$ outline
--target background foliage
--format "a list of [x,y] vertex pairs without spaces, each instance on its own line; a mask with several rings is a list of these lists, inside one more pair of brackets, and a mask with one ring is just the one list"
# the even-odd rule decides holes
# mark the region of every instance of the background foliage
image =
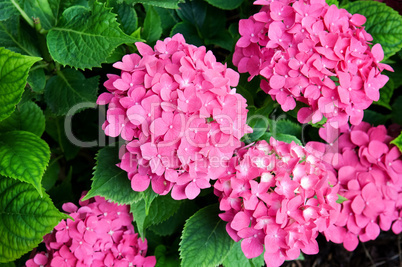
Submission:
[[[118,140],[106,138],[100,126],[104,119],[105,110],[96,108],[94,104],[108,73],[117,73],[111,64],[121,59],[124,54],[136,52],[134,42],[145,41],[152,46],[159,39],[179,33],[183,34],[187,42],[198,46],[203,45],[214,52],[218,60],[233,68],[231,57],[237,40],[239,19],[247,18],[259,9],[247,0],[194,0],[190,1],[178,0],[36,0],[0,0],[0,237],[0,264],[9,262],[7,266],[21,266],[41,241],[43,235],[49,232],[65,215],[59,211],[64,201],[77,202],[82,190],[90,190],[87,198],[99,195],[120,203],[131,204],[138,232],[149,241],[149,253],[157,256],[158,266],[193,266],[195,260],[199,266],[223,265],[228,266],[263,266],[262,257],[251,260],[245,258],[238,243],[234,243],[227,234],[223,222],[218,218],[217,200],[211,189],[203,191],[197,200],[173,201],[170,196],[158,196],[150,190],[140,193],[132,191],[125,172],[114,166],[118,161]],[[352,12],[367,16],[366,29],[384,48],[386,62],[394,68],[395,73],[387,73],[391,79],[381,91],[381,98],[365,112],[364,120],[373,124],[402,124],[402,97],[397,93],[402,83],[402,18],[396,11],[382,3],[371,1],[328,1]],[[273,137],[281,141],[304,143],[311,140],[319,140],[317,132],[320,125],[300,125],[295,118],[297,110],[285,113],[260,89],[258,76],[248,83],[246,75],[242,75],[237,90],[247,99],[249,115],[259,115],[268,120],[255,120],[248,123],[256,130],[245,138],[246,143]],[[401,136],[393,142],[401,148]],[[72,143],[72,136],[82,144]]]

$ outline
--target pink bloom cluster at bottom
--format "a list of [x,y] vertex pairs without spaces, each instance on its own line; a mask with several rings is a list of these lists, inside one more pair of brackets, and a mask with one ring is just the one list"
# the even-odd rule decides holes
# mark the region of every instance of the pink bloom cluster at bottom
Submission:
[[228,222],[226,228],[229,234],[236,242],[242,239],[241,246],[246,258],[253,258],[259,256],[265,248],[264,258],[267,266],[279,266],[286,260],[296,259],[302,251],[307,254],[318,254],[318,246],[316,239],[318,233],[324,231],[334,223],[337,218],[340,208],[337,199],[338,186],[330,187],[329,180],[334,179],[331,172],[327,172],[323,163],[317,158],[295,143],[289,144],[271,139],[269,144],[265,141],[259,141],[255,145],[239,149],[236,156],[230,161],[227,171],[227,175],[219,178],[215,184],[215,194],[219,196],[220,208],[224,213],[220,215],[221,219]]
[[155,266],[157,259],[153,256],[145,257],[147,250],[147,242],[145,238],[143,242],[135,232],[132,224],[133,218],[129,211],[129,207],[125,205],[120,205],[107,201],[101,197],[96,197],[86,201],[80,202],[81,207],[79,208],[72,203],[63,204],[63,208],[74,220],[69,219],[61,221],[52,232],[44,237],[44,243],[46,244],[47,252],[41,252],[37,254],[31,259],[26,262],[26,267],[49,266],[61,267],[76,266],[113,266],[117,267],[138,266]]
[[326,161],[331,163],[337,175],[340,188],[339,194],[347,199],[342,204],[342,209],[336,222],[325,231],[326,238],[336,243],[342,243],[347,250],[352,251],[357,247],[359,240],[363,242],[376,239],[381,230],[387,231],[391,228],[396,235],[402,231],[402,161],[401,154],[397,147],[389,144],[393,137],[387,135],[387,129],[382,125],[373,128],[369,123],[363,122],[349,129],[345,128],[339,136],[339,130],[331,129],[327,126],[320,130],[320,136],[329,143],[326,153]]

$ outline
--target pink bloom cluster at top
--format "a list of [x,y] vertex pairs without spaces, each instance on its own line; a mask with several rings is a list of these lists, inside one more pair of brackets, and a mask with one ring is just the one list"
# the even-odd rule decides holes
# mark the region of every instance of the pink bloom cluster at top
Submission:
[[325,231],[326,238],[336,243],[342,243],[347,250],[352,251],[357,247],[359,240],[363,242],[376,239],[381,230],[387,231],[392,227],[394,233],[399,234],[402,230],[402,159],[400,151],[396,146],[388,144],[393,138],[387,135],[387,129],[382,125],[373,128],[369,123],[363,122],[349,129],[341,129],[342,133],[338,136],[339,130],[328,127],[320,129],[320,136],[329,143],[325,157],[325,162],[330,162],[336,173],[340,187],[339,194],[348,200],[342,203],[342,208],[336,223]]
[[56,226],[52,232],[44,237],[44,243],[46,244],[47,252],[41,252],[37,254],[31,259],[26,262],[26,267],[52,266],[51,267],[99,266],[116,267],[139,266],[155,266],[157,259],[153,256],[145,257],[147,250],[147,240],[142,241],[135,232],[132,224],[133,218],[129,211],[129,206],[116,204],[108,201],[101,197],[96,197],[86,201],[80,201],[80,209],[72,203],[64,203],[63,208],[74,220],[69,219],[63,220]]
[[246,100],[232,88],[238,84],[239,74],[233,70],[218,62],[213,54],[204,47],[198,47],[187,44],[181,33],[156,43],[154,49],[143,43],[135,43],[141,56],[134,54],[124,56],[121,62],[117,62],[113,66],[121,70],[121,75],[108,75],[109,79],[104,85],[110,93],[104,93],[99,96],[97,103],[101,105],[109,104],[106,121],[103,126],[106,135],[115,137],[119,135],[127,141],[121,152],[121,162],[118,166],[127,172],[134,191],[144,191],[151,185],[155,192],[163,195],[171,191],[174,199],[193,199],[199,194],[201,189],[210,187],[210,179],[217,179],[224,169],[225,164],[232,156],[234,150],[241,146],[240,138],[252,129],[246,125],[247,113]]
[[219,216],[227,223],[226,228],[228,233],[236,242],[242,239],[241,246],[246,258],[258,257],[266,247],[264,257],[267,266],[279,266],[286,260],[294,260],[299,256],[301,251],[307,254],[318,254],[318,245],[315,239],[319,232],[323,232],[335,222],[341,206],[336,202],[338,198],[337,194],[339,186],[331,187],[328,182],[335,177],[329,177],[332,172],[327,172],[323,163],[300,146],[294,143],[289,144],[271,138],[269,145],[266,141],[260,141],[252,146],[239,149],[236,156],[230,160],[226,175],[218,179],[214,186],[215,194],[219,196],[220,208],[224,213]]
[[384,56],[381,44],[376,44],[370,49],[368,42],[372,40],[371,35],[366,32],[362,26],[366,20],[364,16],[358,14],[352,15],[344,9],[339,9],[334,5],[330,6],[323,0],[312,1],[308,0],[257,0],[254,4],[263,5],[261,11],[247,19],[240,20],[239,29],[241,36],[236,45],[233,61],[241,73],[249,73],[252,77],[260,75],[268,80],[261,80],[261,88],[280,104],[284,112],[296,108],[296,100],[309,105],[300,109],[298,113],[298,122],[305,123],[310,121],[314,123],[318,122],[325,116],[333,127],[339,127],[348,123],[348,119],[355,126],[362,121],[364,110],[374,101],[379,100],[379,89],[383,87],[388,80],[387,76],[380,74],[383,69],[392,70],[390,66],[380,63]]

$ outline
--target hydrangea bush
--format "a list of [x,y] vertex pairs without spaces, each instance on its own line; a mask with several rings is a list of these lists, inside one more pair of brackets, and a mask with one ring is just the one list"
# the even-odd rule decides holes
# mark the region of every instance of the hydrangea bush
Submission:
[[129,211],[129,207],[125,205],[119,205],[107,200],[102,197],[95,197],[95,198],[80,202],[79,208],[72,202],[63,204],[63,210],[68,213],[71,218],[61,221],[50,234],[44,236],[44,242],[46,246],[46,252],[39,252],[31,259],[26,262],[26,267],[54,266],[155,266],[156,260],[154,256],[146,256],[147,250],[147,239],[142,240],[134,230],[134,226],[132,224],[133,218]]
[[319,250],[316,240],[318,233],[326,231],[337,220],[340,208],[337,202],[339,186],[331,186],[330,181],[334,179],[331,172],[327,171],[323,162],[312,154],[308,153],[304,148],[294,143],[279,142],[271,137],[270,142],[260,141],[249,147],[241,148],[232,159],[227,169],[227,175],[220,177],[214,185],[215,194],[219,196],[220,209],[225,212],[219,215],[227,223],[226,229],[235,242],[241,241],[241,248],[247,258],[253,258],[259,256],[265,250],[264,259],[267,266],[279,266],[286,260],[293,260],[298,258],[301,250],[307,254],[316,254]]
[[357,125],[345,130],[337,137],[333,129],[326,132],[323,127],[320,131],[322,138],[330,144],[337,142],[338,149],[334,149],[329,144],[325,155],[326,159],[331,165],[326,169],[333,169],[337,178],[337,183],[340,187],[339,194],[346,199],[342,204],[342,208],[336,222],[325,233],[327,239],[337,243],[343,243],[344,247],[352,252],[357,246],[359,241],[364,242],[376,239],[380,233],[380,230],[387,231],[391,229],[396,235],[401,232],[400,202],[402,190],[402,162],[401,153],[397,147],[389,143],[393,138],[387,134],[387,129],[382,125],[374,127],[364,121]]
[[121,61],[112,65],[122,71],[120,76],[111,74],[104,85],[110,93],[102,93],[96,102],[101,105],[108,104],[107,119],[102,127],[107,135],[114,137],[120,135],[126,142],[121,151],[121,162],[118,166],[127,172],[134,191],[145,191],[150,184],[156,193],[164,195],[172,191],[172,197],[177,200],[188,198],[193,199],[199,195],[201,189],[210,187],[210,180],[216,180],[224,170],[223,166],[232,156],[235,149],[241,146],[241,136],[252,131],[246,124],[247,117],[246,100],[232,88],[238,84],[239,74],[233,70],[218,62],[211,51],[206,51],[205,47],[198,47],[187,44],[181,34],[177,34],[172,37],[156,43],[154,50],[144,43],[135,43],[142,58],[137,54],[125,55]]
[[380,63],[385,58],[381,44],[369,45],[373,38],[362,25],[366,22],[366,18],[359,14],[350,14],[346,9],[340,9],[334,5],[329,6],[324,0],[318,1],[269,1],[261,0],[254,3],[263,6],[259,12],[239,22],[239,30],[241,37],[236,44],[233,61],[241,73],[249,73],[251,79],[258,74],[265,78],[261,82],[261,88],[275,100],[279,103],[284,111],[293,110],[296,106],[296,100],[307,105],[298,111],[298,122],[305,123],[311,121],[315,123],[320,122],[324,116],[333,127],[341,127],[349,122],[355,126],[363,120],[363,111],[370,106],[373,101],[378,101],[380,96],[379,89],[383,87],[388,80],[387,76],[380,73],[385,69],[392,71],[391,66]]
[[19,266],[246,266],[335,265],[359,265],[399,264],[397,240],[402,228],[402,172],[401,97],[396,93],[401,86],[402,17],[396,10],[379,1],[317,0],[230,0],[171,0],[161,1],[127,0],[36,1],[0,0],[0,237],[0,265]]

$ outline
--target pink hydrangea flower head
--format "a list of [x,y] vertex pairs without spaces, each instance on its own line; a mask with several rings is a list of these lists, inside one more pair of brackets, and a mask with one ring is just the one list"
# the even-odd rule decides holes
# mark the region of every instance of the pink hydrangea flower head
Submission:
[[114,67],[121,70],[121,75],[110,75],[104,86],[109,91],[99,96],[97,103],[101,105],[108,104],[107,119],[103,126],[106,135],[114,137],[121,136],[126,142],[121,154],[121,162],[117,165],[127,172],[132,185],[134,191],[145,191],[150,185],[156,193],[163,195],[172,192],[173,199],[195,198],[203,188],[211,187],[210,180],[216,180],[224,170],[224,166],[231,157],[235,149],[241,146],[240,140],[244,134],[252,132],[246,122],[247,116],[246,101],[233,87],[237,86],[239,79],[238,73],[218,62],[211,51],[206,51],[205,47],[198,47],[187,44],[181,34],[157,42],[154,48],[142,43],[136,43],[140,55],[125,55],[121,62],[114,63]]
[[249,80],[258,75],[264,78],[261,82],[261,88],[281,105],[282,109],[286,111],[294,109],[298,100],[308,106],[298,110],[298,119],[302,124],[311,121],[315,123],[321,120],[324,116],[328,119],[328,123],[337,128],[349,123],[356,125],[362,121],[364,110],[374,101],[379,100],[379,89],[383,87],[388,80],[387,76],[380,74],[384,69],[392,71],[391,67],[380,62],[385,57],[381,45],[377,44],[370,48],[369,43],[373,39],[362,26],[366,20],[364,16],[357,14],[352,15],[345,10],[339,8],[334,5],[330,6],[323,0],[316,1],[306,0],[286,0],[284,1],[255,1],[254,4],[263,6],[260,11],[247,19],[240,20],[239,31],[241,36],[236,45],[233,57],[233,62],[238,68],[239,72],[250,74]]
[[337,160],[327,160],[327,167],[333,171],[337,179],[337,183],[340,188],[339,194],[348,200],[343,202],[338,218],[333,226],[324,232],[328,240],[338,243],[342,243],[346,249],[352,251],[358,246],[358,240],[364,242],[375,239],[379,234],[381,230],[387,231],[392,229],[396,234],[400,233],[400,215],[402,206],[398,197],[402,194],[402,157],[398,148],[390,143],[393,138],[388,134],[385,126],[381,125],[374,127],[364,121],[359,124],[348,128],[341,129],[336,146],[333,145],[334,136],[330,136],[331,126],[320,129],[320,136],[329,143],[327,150],[332,156],[336,155]]
[[157,259],[153,256],[146,256],[147,250],[147,239],[142,240],[134,230],[132,223],[133,218],[127,205],[118,205],[109,201],[102,197],[96,197],[83,202],[80,201],[81,207],[78,207],[72,203],[64,203],[63,208],[74,220],[69,219],[61,221],[52,232],[44,237],[44,242],[48,251],[38,253],[31,259],[26,262],[26,267],[53,266],[137,266],[155,266]]
[[301,146],[294,143],[289,144],[271,138],[270,142],[260,141],[250,146],[238,149],[227,167],[226,174],[220,177],[214,185],[215,194],[219,196],[220,208],[224,213],[220,214],[221,219],[227,222],[226,228],[230,236],[236,241],[242,240],[241,246],[246,258],[253,258],[258,256],[265,250],[264,258],[267,266],[279,266],[286,260],[292,260],[297,258],[301,251],[308,254],[318,254],[318,246],[316,239],[319,232],[323,232],[333,225],[341,207],[336,201],[339,186],[331,186],[328,179],[329,175],[321,161]]

